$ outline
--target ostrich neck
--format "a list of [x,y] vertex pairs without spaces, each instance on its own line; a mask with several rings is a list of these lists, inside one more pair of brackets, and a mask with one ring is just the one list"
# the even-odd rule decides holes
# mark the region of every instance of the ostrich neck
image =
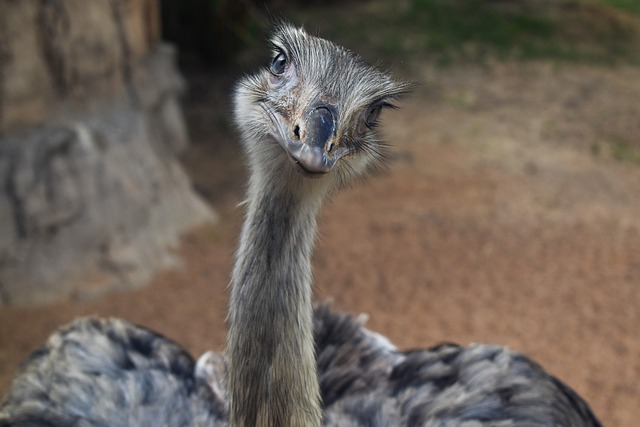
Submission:
[[282,188],[252,185],[249,191],[248,209],[232,279],[228,337],[230,420],[232,426],[320,426],[321,414],[313,336],[313,320],[310,258],[315,236],[316,218],[320,203],[318,198],[303,197],[298,193]]

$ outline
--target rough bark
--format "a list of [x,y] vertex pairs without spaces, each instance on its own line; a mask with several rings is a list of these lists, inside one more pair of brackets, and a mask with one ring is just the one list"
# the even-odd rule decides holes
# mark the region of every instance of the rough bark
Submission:
[[84,298],[141,285],[150,279],[156,269],[176,263],[170,251],[181,231],[213,218],[213,214],[194,193],[176,157],[188,141],[178,98],[184,84],[176,69],[174,49],[159,41],[157,0],[0,0],[0,303],[31,304],[70,298]]

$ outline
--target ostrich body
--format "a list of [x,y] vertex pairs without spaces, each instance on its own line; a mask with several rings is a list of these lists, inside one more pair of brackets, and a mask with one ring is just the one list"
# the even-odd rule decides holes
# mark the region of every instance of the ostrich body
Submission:
[[587,405],[574,392],[523,355],[498,346],[480,345],[465,346],[443,345],[429,349],[402,352],[350,315],[332,312],[327,305],[312,306],[311,254],[315,238],[317,214],[325,198],[382,163],[385,152],[374,131],[378,113],[407,91],[408,87],[369,65],[352,52],[289,25],[279,25],[272,40],[274,55],[270,68],[240,80],[235,93],[235,117],[251,173],[247,193],[247,211],[231,281],[227,358],[209,352],[196,361],[174,342],[151,331],[118,319],[82,318],[57,332],[25,362],[0,410],[0,425],[79,426],[137,425],[144,426],[389,426],[393,425],[468,426],[600,426]]

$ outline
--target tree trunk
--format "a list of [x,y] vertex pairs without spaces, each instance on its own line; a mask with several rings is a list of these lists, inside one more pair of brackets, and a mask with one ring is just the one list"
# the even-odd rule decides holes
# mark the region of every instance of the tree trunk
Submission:
[[175,50],[159,41],[158,0],[0,0],[0,304],[31,304],[71,298],[88,298],[114,290],[140,286],[149,280],[157,269],[176,263],[170,251],[182,231],[213,218],[213,214],[194,193],[176,157],[188,141],[178,98],[184,84],[175,68]]

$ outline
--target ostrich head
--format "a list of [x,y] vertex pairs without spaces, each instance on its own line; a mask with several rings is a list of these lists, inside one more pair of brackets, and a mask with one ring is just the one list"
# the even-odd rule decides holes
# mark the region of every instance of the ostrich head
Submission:
[[329,41],[312,36],[301,29],[285,24],[277,26],[271,41],[273,52],[271,64],[256,74],[242,79],[237,86],[235,101],[235,119],[241,133],[253,178],[274,185],[284,182],[288,185],[301,182],[303,187],[322,188],[329,190],[343,186],[353,179],[380,165],[384,158],[384,147],[377,137],[375,130],[380,111],[386,107],[393,107],[393,102],[409,89],[407,85],[392,80],[390,76],[368,64],[356,54]]

